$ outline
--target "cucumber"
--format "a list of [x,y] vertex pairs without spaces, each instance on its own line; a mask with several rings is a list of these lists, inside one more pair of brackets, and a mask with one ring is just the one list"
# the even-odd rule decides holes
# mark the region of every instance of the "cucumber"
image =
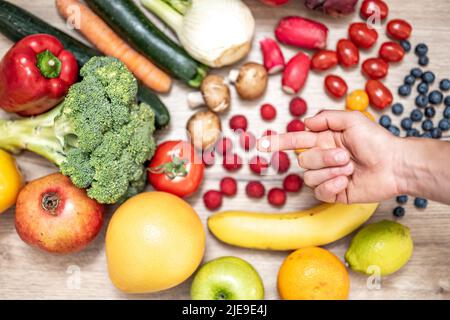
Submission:
[[[29,35],[41,33],[52,35],[59,39],[66,49],[73,53],[80,67],[82,67],[88,60],[94,56],[103,56],[101,52],[93,48],[87,46],[83,43],[67,34],[55,28],[39,18],[23,9],[4,0],[0,0],[0,32],[12,41],[17,42]],[[155,124],[158,129],[164,128],[169,124],[170,116],[166,107],[161,101],[156,94],[146,87],[139,84],[138,100],[146,103],[151,106],[155,114]]]
[[182,80],[192,87],[198,88],[207,72],[207,68],[189,56],[187,52],[162,32],[151,22],[137,5],[131,0],[110,1],[100,0],[85,0],[89,7],[95,12],[118,34],[129,42],[133,47],[151,60],[163,69],[177,78]]

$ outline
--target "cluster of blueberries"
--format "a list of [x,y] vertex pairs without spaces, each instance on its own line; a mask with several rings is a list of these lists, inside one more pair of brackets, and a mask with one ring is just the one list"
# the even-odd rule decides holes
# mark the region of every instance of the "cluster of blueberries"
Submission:
[[[430,71],[424,71],[420,68],[413,68],[408,75],[405,76],[404,82],[398,89],[398,94],[403,97],[410,96],[414,86],[417,82],[416,89],[418,94],[415,99],[415,104],[416,108],[411,112],[409,116],[402,119],[400,124],[400,128],[393,124],[391,119],[387,114],[380,117],[379,124],[397,136],[401,136],[401,130],[403,129],[406,137],[418,137],[438,139],[442,138],[443,132],[450,131],[450,94],[444,98],[444,92],[450,91],[450,79],[442,79],[439,84],[439,90],[434,90],[430,91],[430,87],[434,84],[436,77],[434,73]],[[423,44],[418,44],[415,48],[415,53],[419,58],[418,62],[420,66],[427,66],[429,62],[427,45]],[[391,112],[398,117],[404,113],[404,106],[400,103],[396,103],[392,105]],[[436,116],[436,108],[444,102],[445,108],[436,126],[432,119]],[[427,207],[428,203],[427,199],[415,198],[414,205],[418,208],[423,209]],[[401,217],[405,215],[405,208],[398,206],[393,211],[394,216]],[[400,195],[396,200],[399,205],[403,205],[407,203],[408,199],[407,195]],[[407,53],[411,50],[411,44],[407,41],[402,41],[401,45]],[[414,123],[420,123],[420,129],[414,128]]]

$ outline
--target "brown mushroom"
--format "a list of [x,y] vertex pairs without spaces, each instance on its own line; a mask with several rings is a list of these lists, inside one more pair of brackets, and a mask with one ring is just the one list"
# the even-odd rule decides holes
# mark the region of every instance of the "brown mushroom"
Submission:
[[219,117],[214,113],[208,110],[209,111],[200,111],[194,114],[188,121],[187,126],[187,130],[190,136],[190,139],[194,146],[199,150],[206,150],[214,146],[220,138],[222,133],[221,128],[221,122]]
[[263,65],[256,63],[252,62],[248,62],[241,67],[240,70],[232,70],[229,75],[229,79],[236,87],[238,93],[241,98],[245,100],[252,100],[256,99],[260,97],[265,93],[268,83],[268,75],[267,71]]
[[193,92],[188,95],[188,103],[189,107],[194,109],[200,106],[205,105],[212,111],[218,113],[223,112],[229,109],[231,102],[231,96],[229,86],[225,83],[224,78],[218,75],[208,75],[203,81],[199,92]]

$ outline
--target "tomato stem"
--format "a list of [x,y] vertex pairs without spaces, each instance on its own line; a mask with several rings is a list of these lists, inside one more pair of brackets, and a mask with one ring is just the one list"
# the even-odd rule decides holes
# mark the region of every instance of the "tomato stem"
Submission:
[[155,174],[164,174],[171,180],[175,179],[177,177],[186,177],[188,174],[188,172],[185,165],[186,165],[186,160],[184,160],[176,156],[173,156],[172,161],[156,167],[154,168],[148,168],[148,171]]

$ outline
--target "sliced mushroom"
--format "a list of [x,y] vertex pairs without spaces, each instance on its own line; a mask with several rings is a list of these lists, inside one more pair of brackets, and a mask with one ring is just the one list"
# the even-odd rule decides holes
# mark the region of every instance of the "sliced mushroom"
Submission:
[[188,104],[190,108],[196,108],[200,106],[205,105],[212,111],[218,113],[223,112],[229,109],[231,101],[231,96],[229,86],[225,83],[224,78],[218,75],[208,75],[203,81],[199,92],[193,92],[188,95]]
[[254,62],[250,62],[245,64],[238,70],[232,70],[229,75],[229,79],[236,87],[238,93],[241,98],[245,100],[253,100],[258,98],[262,96],[265,92],[267,88],[268,82],[268,75],[267,71],[263,65]]
[[188,121],[187,126],[187,130],[190,136],[190,139],[194,146],[199,150],[206,150],[214,146],[217,142],[221,136],[222,132],[221,127],[221,122],[219,117],[214,113],[210,111],[199,111],[192,116]]

